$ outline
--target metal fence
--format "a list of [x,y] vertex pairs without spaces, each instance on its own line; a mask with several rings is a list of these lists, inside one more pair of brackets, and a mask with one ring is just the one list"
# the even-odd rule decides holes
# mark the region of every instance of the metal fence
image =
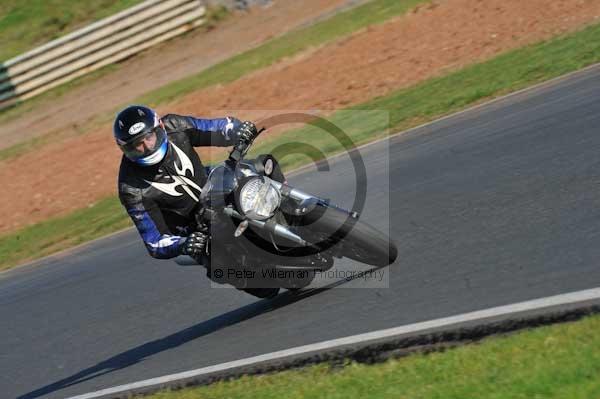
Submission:
[[19,101],[29,98],[102,67],[126,58],[152,46],[188,31],[202,24],[205,8],[201,0],[148,0],[143,3],[101,20],[0,64],[0,110]]

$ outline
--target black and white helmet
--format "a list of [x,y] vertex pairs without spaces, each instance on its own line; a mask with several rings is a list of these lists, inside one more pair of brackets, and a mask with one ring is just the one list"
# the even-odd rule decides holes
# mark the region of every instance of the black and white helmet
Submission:
[[115,119],[113,127],[113,133],[118,146],[129,160],[141,165],[154,165],[162,161],[168,149],[168,142],[166,132],[158,114],[153,110],[147,107],[139,105],[130,105],[118,113]]

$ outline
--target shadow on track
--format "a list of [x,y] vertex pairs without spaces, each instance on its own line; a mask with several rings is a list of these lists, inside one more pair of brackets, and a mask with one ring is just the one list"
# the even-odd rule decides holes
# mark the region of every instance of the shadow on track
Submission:
[[213,333],[221,329],[244,321],[266,312],[275,310],[347,283],[362,276],[358,274],[351,277],[336,281],[325,286],[301,291],[295,293],[285,292],[270,300],[264,299],[220,315],[159,339],[151,341],[116,355],[70,376],[20,396],[16,399],[30,399],[37,398],[74,385],[126,368],[139,362],[146,358],[169,349],[177,347],[193,340]]

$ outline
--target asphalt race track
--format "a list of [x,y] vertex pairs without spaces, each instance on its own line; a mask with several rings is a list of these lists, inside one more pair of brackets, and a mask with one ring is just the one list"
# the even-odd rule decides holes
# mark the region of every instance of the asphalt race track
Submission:
[[[574,76],[449,118],[362,149],[368,172],[369,194],[364,219],[383,229],[388,227],[399,247],[399,258],[389,271],[389,288],[360,289],[370,284],[362,279],[320,282],[326,287],[295,296],[285,293],[274,300],[258,300],[231,289],[211,289],[202,268],[178,266],[172,262],[149,259],[136,233],[130,230],[96,242],[81,249],[0,275],[0,397],[5,398],[58,398],[334,338],[402,325],[541,297],[600,286],[600,68],[594,68]],[[325,194],[346,206],[354,183],[353,169],[345,158],[332,162],[331,172],[307,171],[293,177],[290,182],[309,191]],[[356,267],[346,261],[341,268]],[[389,145],[389,174],[386,163]]]

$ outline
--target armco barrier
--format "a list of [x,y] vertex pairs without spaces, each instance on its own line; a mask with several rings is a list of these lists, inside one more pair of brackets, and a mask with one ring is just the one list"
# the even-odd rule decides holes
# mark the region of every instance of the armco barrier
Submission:
[[101,20],[0,64],[0,110],[14,103],[34,96],[52,88],[107,65],[123,59],[161,42],[181,34],[202,24],[205,8],[201,0],[148,0],[143,3]]

